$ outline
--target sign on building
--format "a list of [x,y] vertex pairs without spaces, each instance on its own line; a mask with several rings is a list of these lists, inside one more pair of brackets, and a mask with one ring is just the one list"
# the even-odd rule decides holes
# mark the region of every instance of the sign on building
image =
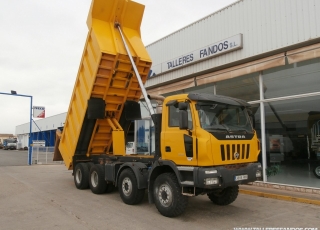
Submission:
[[41,106],[33,106],[33,117],[36,118],[45,118],[45,107]]
[[236,34],[236,35],[208,45],[195,50],[170,60],[161,63],[157,65],[151,67],[150,77],[154,76],[160,73],[162,73],[178,68],[211,58],[228,53],[229,52],[241,49],[243,48],[243,34]]
[[37,147],[35,146],[41,147],[45,147],[45,140],[33,140],[33,147]]

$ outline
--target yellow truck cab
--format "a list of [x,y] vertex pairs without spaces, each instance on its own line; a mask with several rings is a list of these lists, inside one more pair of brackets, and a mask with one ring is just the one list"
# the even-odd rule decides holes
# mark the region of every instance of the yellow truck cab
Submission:
[[[172,96],[165,99],[163,109],[163,119],[161,137],[161,145],[162,159],[168,159],[173,161],[178,165],[202,166],[225,165],[242,163],[255,162],[259,153],[259,142],[248,115],[247,108],[251,106],[244,101],[227,97],[210,94],[192,93]],[[187,150],[187,155],[183,154]]]
[[[121,198],[124,203],[131,205],[141,203],[147,189],[149,202],[154,203],[162,215],[172,217],[182,214],[187,207],[188,197],[206,194],[213,203],[220,205],[228,205],[238,197],[238,184],[252,182],[261,177],[261,164],[257,163],[260,145],[248,113],[250,105],[241,100],[212,94],[194,93],[175,95],[164,98],[159,95],[148,95],[144,87],[152,62],[141,40],[140,29],[144,6],[129,0],[92,0],[87,22],[89,30],[63,130],[57,130],[54,154],[54,160],[63,160],[67,168],[73,172],[75,186],[79,189],[90,188],[93,193],[98,194],[110,192],[117,186]],[[126,144],[133,121],[142,119],[139,102],[142,95],[150,113],[152,127],[148,133],[153,135],[152,142],[153,150],[146,145],[140,145],[144,149],[126,154]],[[155,99],[162,107],[162,112],[155,111],[150,100]]]
[[[162,209],[160,200],[164,203],[171,201],[164,198],[171,194],[171,189],[167,180],[176,181],[176,185],[181,191],[181,196],[196,196],[200,194],[207,194],[210,200],[219,205],[226,205],[232,203],[237,197],[239,184],[251,182],[261,178],[262,170],[260,163],[256,163],[260,150],[260,144],[252,125],[248,110],[250,105],[244,101],[237,99],[218,95],[199,93],[190,93],[171,96],[167,97],[163,103],[161,131],[160,137],[161,149],[159,155],[157,152],[149,174],[149,202],[155,202],[160,212],[164,215],[169,215]],[[163,185],[159,185],[157,181],[160,176]],[[161,174],[166,174],[168,178],[162,178]]]

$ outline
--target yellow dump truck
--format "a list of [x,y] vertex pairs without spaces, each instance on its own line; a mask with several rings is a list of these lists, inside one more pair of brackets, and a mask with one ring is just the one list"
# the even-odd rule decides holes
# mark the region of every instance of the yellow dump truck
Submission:
[[[117,186],[123,203],[131,205],[140,203],[147,192],[150,203],[154,203],[161,214],[170,217],[179,216],[186,209],[189,197],[206,194],[213,203],[220,205],[228,205],[237,198],[239,184],[255,181],[263,175],[261,165],[257,161],[260,150],[260,144],[250,118],[249,104],[242,100],[210,94],[198,93],[180,94],[164,98],[159,95],[149,96],[144,87],[152,62],[141,40],[140,29],[144,6],[129,0],[92,0],[87,23],[89,31],[64,126],[62,131],[57,130],[54,160],[63,160],[67,168],[73,172],[75,186],[79,189],[90,188],[93,193],[98,194],[108,192]],[[150,124],[147,130],[144,125],[140,127],[149,142],[140,147],[142,154],[137,151],[126,155],[126,144],[130,135],[135,135],[132,126],[142,119],[139,101],[142,97],[150,114]],[[160,109],[154,109],[154,104],[158,105]]]

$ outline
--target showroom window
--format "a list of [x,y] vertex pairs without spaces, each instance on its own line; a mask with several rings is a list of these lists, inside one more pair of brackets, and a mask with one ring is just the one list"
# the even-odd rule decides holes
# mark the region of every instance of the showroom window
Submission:
[[278,67],[263,71],[264,94],[264,98],[267,99],[276,97],[280,97],[307,93],[316,92],[320,91],[320,57],[315,59],[309,60],[301,62],[283,66]]
[[267,171],[269,176],[267,181],[271,182],[311,187],[320,187],[320,180],[313,175],[312,171],[320,162],[319,147],[316,145],[320,142],[318,135],[320,128],[320,96],[313,96],[288,100],[269,102],[264,102],[265,112],[266,154],[267,160]]

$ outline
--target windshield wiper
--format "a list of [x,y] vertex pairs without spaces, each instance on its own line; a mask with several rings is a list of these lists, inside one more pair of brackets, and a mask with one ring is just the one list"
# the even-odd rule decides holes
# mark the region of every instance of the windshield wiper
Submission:
[[249,132],[245,129],[236,129],[231,131],[242,131],[246,133],[247,133]]
[[[216,130],[223,130],[228,132],[229,134],[230,132],[230,131],[229,127],[223,124],[218,124],[220,125],[210,126],[209,128],[205,128],[205,129]],[[223,126],[221,127],[214,127],[216,126]]]
[[234,132],[245,132],[243,133],[247,134],[251,132],[246,129],[239,129],[235,128],[233,129],[229,129],[229,131]]
[[230,132],[230,128],[226,125],[225,124],[221,124],[221,126],[222,126],[229,132]]

